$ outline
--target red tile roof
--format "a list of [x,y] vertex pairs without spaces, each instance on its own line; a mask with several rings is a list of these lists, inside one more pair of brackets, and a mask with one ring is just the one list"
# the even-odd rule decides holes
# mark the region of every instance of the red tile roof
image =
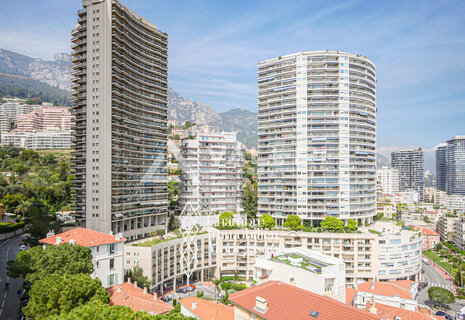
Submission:
[[367,310],[373,306],[376,310],[377,315],[382,317],[383,320],[397,320],[396,316],[403,320],[434,320],[443,318],[441,317],[437,317],[431,314],[431,312],[427,310],[417,311],[411,311],[382,304],[368,301],[367,304]]
[[347,305],[351,305],[352,302],[357,293],[357,290],[350,287],[346,287],[346,303]]
[[110,295],[110,305],[125,306],[130,307],[134,311],[144,311],[152,315],[164,314],[174,309],[170,305],[158,299],[154,296],[148,293],[144,293],[143,289],[139,288],[133,284],[127,282],[122,284],[116,285],[106,288],[106,289]]
[[[413,300],[409,288],[414,281],[408,280],[400,280],[402,281],[380,282],[372,282],[370,281],[359,284],[357,289],[358,291],[370,293],[381,296],[388,296],[393,297],[391,296],[397,295],[401,298]],[[372,289],[372,284],[374,284],[374,289]]]
[[436,232],[428,228],[423,228],[415,227],[415,230],[418,230],[422,232],[422,234],[424,234],[434,236],[439,236],[439,233]]
[[[234,320],[234,311],[233,307],[227,306],[213,302],[202,299],[194,296],[178,300],[181,303],[192,312],[199,318],[203,320]],[[193,303],[195,302],[196,306],[197,307],[193,308]]]
[[[358,309],[327,297],[322,296],[278,281],[269,281],[267,283],[231,294],[229,300],[252,313],[269,320],[297,319],[302,320],[335,320],[346,319],[369,320],[380,319],[380,317]],[[268,308],[264,314],[255,309],[256,301],[257,296],[267,300]],[[309,315],[313,311],[319,312],[318,318]]]
[[68,243],[72,239],[78,244],[82,246],[89,247],[107,244],[118,242],[123,242],[127,239],[123,238],[116,240],[116,237],[111,235],[89,229],[81,228],[77,228],[52,236],[48,238],[41,239],[40,242],[46,244],[50,244],[57,245],[56,241],[57,237],[62,237],[62,243]]

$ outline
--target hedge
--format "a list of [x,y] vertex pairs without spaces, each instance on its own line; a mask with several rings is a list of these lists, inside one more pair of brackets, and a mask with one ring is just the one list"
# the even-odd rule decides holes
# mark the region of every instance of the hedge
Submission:
[[25,224],[24,222],[18,222],[20,223],[10,224],[1,224],[0,227],[0,233],[8,233],[19,229],[24,228]]
[[442,242],[443,246],[444,245],[450,249],[463,255],[465,255],[465,251],[463,250],[461,250],[451,244],[450,244],[446,242]]
[[428,289],[428,298],[434,302],[439,303],[450,304],[455,302],[455,299],[453,293],[446,289],[439,287],[432,287]]

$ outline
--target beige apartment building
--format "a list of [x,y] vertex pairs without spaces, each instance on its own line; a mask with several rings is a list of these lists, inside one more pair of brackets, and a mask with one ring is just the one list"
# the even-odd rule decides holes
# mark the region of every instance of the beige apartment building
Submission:
[[75,177],[73,188],[76,192],[76,213],[78,225],[106,233],[122,233],[129,241],[148,236],[155,230],[165,226],[167,214],[167,95],[167,34],[159,30],[156,25],[139,16],[117,0],[83,0],[83,9],[79,11],[77,24],[72,33],[72,112],[76,119],[74,148],[75,152],[73,166]]

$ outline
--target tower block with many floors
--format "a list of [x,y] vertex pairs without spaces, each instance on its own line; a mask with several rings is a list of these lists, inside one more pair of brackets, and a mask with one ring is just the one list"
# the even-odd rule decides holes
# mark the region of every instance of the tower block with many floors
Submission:
[[74,185],[76,196],[76,215],[81,226],[102,232],[123,233],[128,240],[149,236],[151,232],[165,227],[167,212],[167,174],[166,170],[167,140],[167,36],[154,25],[131,11],[117,0],[83,0],[83,9],[78,12],[78,23],[72,33],[72,65],[73,113],[76,118],[75,134]]
[[259,215],[271,214],[281,226],[288,215],[295,214],[316,225],[327,216],[334,216],[346,221],[353,219],[362,223],[371,221],[376,211],[376,67],[367,57],[336,51],[314,51],[295,53],[258,63],[258,171]]

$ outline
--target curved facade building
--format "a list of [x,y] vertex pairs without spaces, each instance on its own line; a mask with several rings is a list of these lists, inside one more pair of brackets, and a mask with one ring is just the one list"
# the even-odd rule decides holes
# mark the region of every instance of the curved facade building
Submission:
[[75,140],[75,158],[73,166],[75,171],[76,213],[81,226],[103,232],[121,232],[130,240],[147,236],[156,229],[164,227],[167,210],[167,178],[166,167],[167,143],[167,36],[154,25],[128,9],[117,0],[83,0],[84,9],[78,12],[79,21],[72,33],[73,112],[76,117]]
[[304,220],[317,224],[326,216],[335,216],[345,221],[353,219],[363,223],[371,221],[376,211],[376,67],[371,61],[359,55],[333,51],[299,52],[258,63],[258,170],[259,214],[271,214],[281,226],[288,215],[297,214]]

